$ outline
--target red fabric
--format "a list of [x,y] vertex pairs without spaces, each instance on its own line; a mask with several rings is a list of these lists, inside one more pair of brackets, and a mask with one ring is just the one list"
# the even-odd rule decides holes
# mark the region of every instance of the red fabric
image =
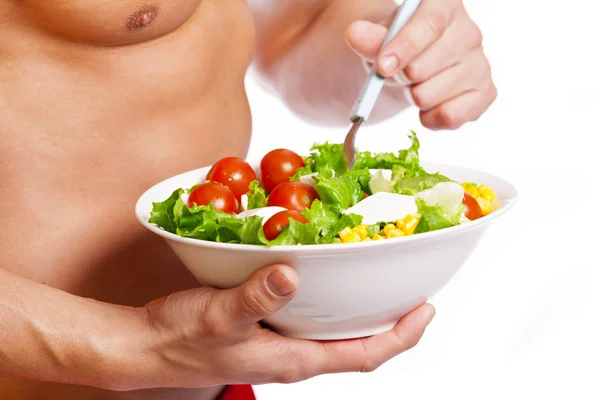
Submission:
[[252,387],[249,385],[235,385],[233,386],[228,386],[217,400],[256,400]]

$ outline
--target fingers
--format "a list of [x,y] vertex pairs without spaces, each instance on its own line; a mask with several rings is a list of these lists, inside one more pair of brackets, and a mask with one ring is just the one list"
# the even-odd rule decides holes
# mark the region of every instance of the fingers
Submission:
[[371,372],[385,362],[415,346],[421,338],[426,328],[436,314],[433,305],[425,304],[403,317],[392,330],[368,338],[328,343],[323,343],[323,348],[327,355],[326,359],[321,366],[323,373],[348,372],[352,371],[359,372]]
[[483,90],[476,90],[468,92],[446,102],[430,110],[420,113],[421,124],[429,129],[434,130],[451,130],[456,129],[468,122],[478,119],[480,115],[484,113],[494,101],[497,95],[497,90],[491,79]]
[[382,50],[377,59],[378,70],[381,75],[386,77],[390,77],[402,70],[434,43],[442,37],[450,25],[452,21],[456,7],[451,6],[440,0],[424,0],[410,20],[401,30]]
[[243,285],[234,289],[216,292],[211,302],[211,306],[223,311],[222,318],[227,319],[234,326],[241,328],[245,325],[250,326],[279,310],[293,298],[299,287],[299,279],[296,273],[291,267],[282,265],[274,265],[257,270]]
[[427,326],[435,315],[435,310],[431,304],[425,304],[403,317],[392,330],[367,338],[341,341],[319,342],[292,339],[288,339],[286,363],[278,367],[279,373],[279,382],[286,383],[301,381],[318,375],[334,373],[351,372],[371,372],[385,362],[415,346],[421,338]]
[[382,364],[402,353],[416,346],[421,339],[426,328],[435,316],[435,308],[429,304],[425,304],[403,318],[392,330],[363,340],[363,346],[367,359],[362,364],[360,371],[364,372],[368,372],[372,371]]
[[422,111],[427,111],[457,96],[480,87],[481,83],[489,76],[489,65],[482,52],[474,51],[468,55],[459,63],[443,71],[422,83],[407,87],[406,92],[407,97],[411,103],[415,105]]
[[457,63],[461,57],[472,49],[481,46],[481,32],[475,23],[469,19],[468,15],[464,18],[458,16],[454,19],[456,7],[440,4],[438,0],[424,1],[410,21],[390,43],[382,49],[382,45],[388,32],[387,27],[391,22],[393,16],[387,20],[377,24],[367,21],[357,21],[351,24],[346,32],[346,40],[350,48],[364,60],[369,63],[377,62],[378,70],[383,76],[392,77],[396,81],[404,85],[423,82],[445,69]]
[[482,33],[475,23],[468,18],[463,21],[456,21],[442,38],[427,49],[420,55],[406,66],[402,71],[407,79],[408,83],[413,84],[421,83],[428,80],[442,71],[460,62],[462,58],[476,49],[481,48],[482,42]]

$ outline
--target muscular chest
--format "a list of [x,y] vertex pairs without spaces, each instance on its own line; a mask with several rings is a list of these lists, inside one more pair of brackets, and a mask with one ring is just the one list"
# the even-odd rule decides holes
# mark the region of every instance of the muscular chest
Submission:
[[[0,210],[5,216],[15,203],[33,212],[3,222],[6,228],[0,234],[0,264],[22,275],[74,293],[121,304],[140,304],[153,298],[196,284],[160,240],[154,243],[133,218],[132,205],[145,187],[170,175],[203,165],[227,154],[243,154],[249,139],[250,115],[242,81],[253,52],[253,19],[245,0],[60,0],[0,0],[0,113],[4,117],[0,132],[0,181],[5,185],[0,194]],[[32,195],[22,182],[35,181],[36,193]],[[14,234],[30,223],[37,226],[24,234]]]

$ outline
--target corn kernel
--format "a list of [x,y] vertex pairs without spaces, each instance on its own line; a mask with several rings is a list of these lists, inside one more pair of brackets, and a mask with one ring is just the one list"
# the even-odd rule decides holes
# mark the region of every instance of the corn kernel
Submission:
[[365,227],[361,226],[357,226],[351,229],[353,231],[358,234],[361,240],[363,240],[368,237],[368,233]]
[[365,223],[361,224],[358,226],[362,227],[366,228],[365,229],[369,227],[369,225],[367,224],[363,224]]
[[404,228],[405,226],[405,221],[403,220],[397,220],[396,223],[396,229],[400,229],[400,230]]
[[391,238],[395,238],[405,236],[405,234],[402,230],[398,229],[391,229],[388,234],[388,237]]
[[478,187],[478,191],[481,193],[482,193],[486,190],[489,190],[489,188],[486,184],[482,184]]
[[463,182],[461,185],[462,187],[466,189],[469,185],[469,182]]
[[421,214],[417,213],[413,214],[408,214],[404,217],[403,222],[403,226],[404,226],[409,222],[416,218],[416,219],[420,220],[421,218]]
[[374,234],[372,238],[372,240],[382,240],[384,239],[381,235],[377,234]]
[[469,194],[475,198],[481,197],[480,196],[479,190],[476,187],[470,186],[465,191]]
[[409,215],[404,219],[405,225],[403,229],[403,230],[406,235],[412,235],[414,232],[420,220],[421,216],[418,214],[416,215]]
[[360,241],[360,237],[358,233],[354,232],[351,228],[347,227],[340,232],[339,231],[339,236],[341,240],[343,243],[358,242]]
[[388,224],[384,226],[383,231],[385,235],[389,235],[388,234],[391,229],[395,229],[397,227],[393,224]]
[[338,233],[338,235],[342,241],[342,242],[346,242],[350,240],[350,239],[353,234],[352,230],[348,227],[347,227]]
[[366,238],[361,241],[372,241],[373,239],[369,237],[366,237]]
[[477,201],[480,206],[482,213],[483,216],[490,214],[492,211],[492,205],[491,201],[480,197],[481,198],[477,198]]
[[481,197],[491,202],[495,199],[495,195],[493,191],[489,189],[488,189],[481,191]]

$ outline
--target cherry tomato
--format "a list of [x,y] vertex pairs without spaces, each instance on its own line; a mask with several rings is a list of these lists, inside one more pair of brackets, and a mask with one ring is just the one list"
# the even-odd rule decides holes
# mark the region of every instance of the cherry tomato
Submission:
[[369,195],[365,192],[364,191],[363,199],[366,199],[368,196]]
[[282,211],[275,214],[264,223],[263,229],[266,239],[270,241],[276,239],[281,233],[289,224],[289,217],[301,223],[306,224],[310,224],[307,218],[299,212],[294,210],[285,210],[287,211]]
[[276,149],[266,154],[263,158],[260,165],[261,179],[262,184],[268,194],[278,185],[283,182],[288,181],[295,174],[297,169],[305,166],[303,159],[296,153],[290,150],[284,149]]
[[281,183],[274,188],[268,199],[267,206],[277,206],[301,212],[306,208],[310,208],[310,207],[315,199],[319,199],[318,191],[308,183],[287,181]]
[[473,196],[466,192],[465,192],[463,197],[464,213],[466,217],[470,220],[475,220],[482,217],[482,213],[481,208],[479,204]]
[[190,194],[188,201],[188,206],[192,208],[194,203],[200,206],[205,206],[212,203],[215,209],[228,213],[237,213],[239,209],[239,205],[232,191],[226,186],[220,183],[214,182],[206,182],[195,188]]
[[237,200],[240,201],[243,194],[247,194],[249,190],[249,186],[252,181],[256,179],[256,174],[252,167],[245,161],[236,157],[227,157],[220,160],[212,166],[206,177],[206,180],[218,182],[229,187],[234,194]]

